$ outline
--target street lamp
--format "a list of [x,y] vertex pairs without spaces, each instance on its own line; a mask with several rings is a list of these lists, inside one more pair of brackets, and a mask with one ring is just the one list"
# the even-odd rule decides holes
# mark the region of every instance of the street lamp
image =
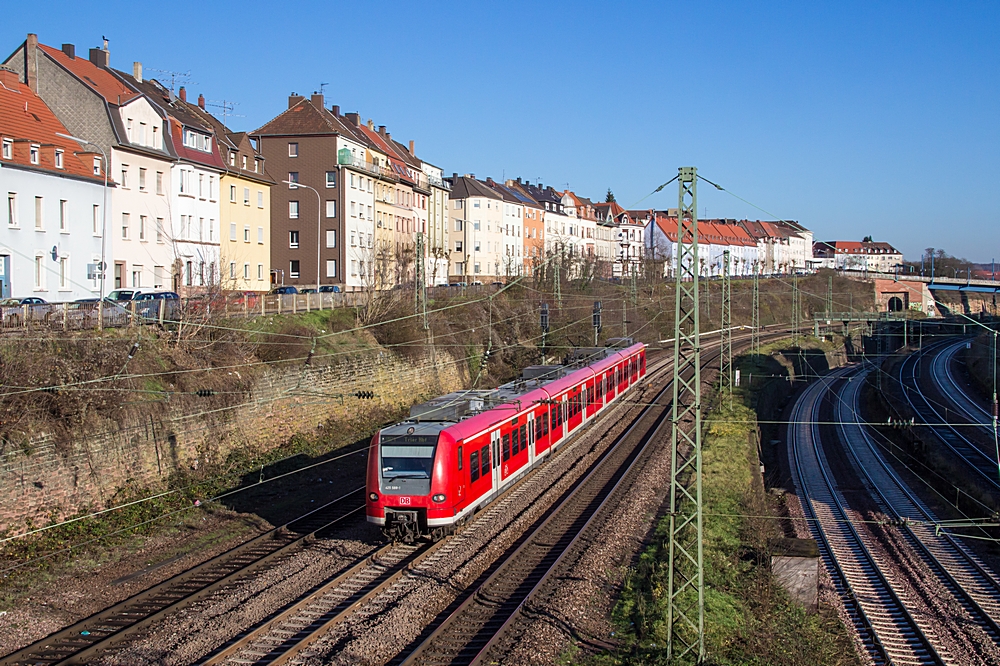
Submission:
[[317,197],[317,251],[316,288],[318,293],[320,285],[320,272],[321,232],[321,197],[318,191],[313,187],[289,180],[285,180],[281,182],[288,184],[290,189],[304,188],[313,191]]
[[108,179],[108,166],[107,154],[101,146],[85,139],[62,133],[55,133],[59,137],[75,141],[83,145],[90,145],[96,147],[102,154],[104,177],[104,182],[102,212],[101,253],[100,276],[100,298],[98,302],[99,314],[101,318],[105,293],[106,251],[106,231],[107,209]]

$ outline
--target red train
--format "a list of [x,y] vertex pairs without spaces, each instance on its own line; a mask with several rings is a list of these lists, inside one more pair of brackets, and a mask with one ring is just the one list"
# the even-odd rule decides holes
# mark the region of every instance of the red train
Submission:
[[591,355],[583,366],[534,366],[525,370],[522,378],[493,390],[470,390],[450,394],[411,408],[411,419],[379,430],[371,441],[367,475],[367,520],[379,524],[389,538],[410,541],[425,533],[437,538],[452,531],[554,451],[646,374],[646,345],[638,343],[623,349],[603,349]]

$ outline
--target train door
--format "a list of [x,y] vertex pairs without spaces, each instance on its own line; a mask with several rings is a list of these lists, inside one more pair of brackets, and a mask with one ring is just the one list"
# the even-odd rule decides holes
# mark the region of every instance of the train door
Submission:
[[492,469],[492,485],[494,490],[499,489],[501,482],[501,469],[500,443],[501,439],[500,428],[491,433]]
[[529,467],[534,463],[536,455],[536,429],[539,421],[535,419],[534,413],[532,412],[526,416],[527,421],[528,449],[528,463]]

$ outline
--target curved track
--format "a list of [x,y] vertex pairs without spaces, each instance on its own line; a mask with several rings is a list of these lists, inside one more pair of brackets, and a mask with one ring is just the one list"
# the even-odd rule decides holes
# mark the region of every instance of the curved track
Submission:
[[936,530],[939,519],[912,491],[907,484],[886,461],[873,440],[867,427],[858,422],[861,388],[870,368],[849,375],[850,381],[843,384],[835,398],[839,437],[856,465],[855,469],[868,483],[870,493],[885,513],[902,522],[903,526],[899,533],[917,556],[983,630],[995,644],[1000,642],[1000,584],[993,572],[958,540],[947,533]]
[[849,373],[850,369],[840,369],[817,381],[806,389],[794,406],[788,431],[789,457],[793,480],[798,490],[803,510],[833,583],[870,658],[877,664],[940,664],[943,660],[895,592],[859,533],[851,523],[846,502],[837,488],[827,463],[820,440],[818,423],[821,399],[831,383]]

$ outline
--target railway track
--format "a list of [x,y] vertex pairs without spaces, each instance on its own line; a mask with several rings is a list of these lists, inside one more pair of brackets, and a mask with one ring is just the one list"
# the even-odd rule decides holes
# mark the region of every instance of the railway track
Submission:
[[991,438],[992,434],[992,416],[988,410],[982,407],[976,399],[969,395],[966,389],[955,376],[952,370],[952,365],[955,354],[968,342],[964,340],[947,347],[933,358],[931,376],[939,392],[948,398],[959,413],[971,424],[981,425]]
[[871,371],[870,367],[851,375],[852,381],[843,384],[836,398],[835,414],[840,438],[854,462],[859,476],[867,480],[870,492],[882,511],[903,523],[899,533],[914,553],[982,629],[994,644],[1000,643],[1000,582],[988,567],[959,541],[947,533],[938,531],[939,519],[916,495],[883,457],[866,427],[856,421],[861,408],[860,396],[864,378]]
[[895,591],[861,536],[851,523],[846,504],[832,477],[820,440],[818,423],[821,399],[832,383],[849,373],[851,369],[840,369],[817,381],[806,389],[795,404],[788,429],[789,457],[793,480],[798,491],[804,513],[836,590],[868,656],[877,664],[944,664],[943,655],[938,654]]
[[[988,452],[951,423],[951,414],[946,412],[944,407],[921,390],[919,373],[921,357],[931,351],[938,351],[949,342],[928,347],[926,351],[914,352],[899,365],[898,379],[904,398],[919,422],[929,428],[959,459],[964,461],[973,472],[993,489],[1000,490],[1000,478],[995,452]],[[946,391],[942,395],[949,395]]]
[[[95,660],[101,653],[119,648],[132,636],[166,614],[181,609],[248,575],[256,572],[295,552],[311,540],[347,520],[363,514],[365,503],[364,488],[362,484],[338,498],[280,527],[273,529],[174,577],[0,659],[0,666],[39,666],[55,664],[84,664]],[[366,446],[343,455],[358,455],[367,452]]]

